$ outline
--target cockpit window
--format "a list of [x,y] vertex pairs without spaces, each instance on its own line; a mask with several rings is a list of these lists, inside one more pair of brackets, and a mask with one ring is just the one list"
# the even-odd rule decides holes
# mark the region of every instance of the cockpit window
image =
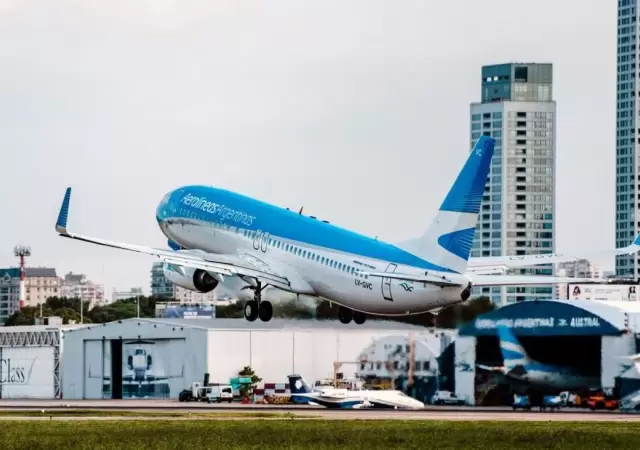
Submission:
[[135,351],[135,355],[144,355],[144,350],[142,349],[136,349]]

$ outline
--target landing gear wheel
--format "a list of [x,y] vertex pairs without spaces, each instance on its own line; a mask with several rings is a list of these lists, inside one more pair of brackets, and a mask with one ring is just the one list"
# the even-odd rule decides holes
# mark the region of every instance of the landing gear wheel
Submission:
[[339,319],[341,323],[346,324],[350,323],[352,319],[353,315],[353,311],[349,309],[342,306],[340,306],[339,309]]
[[261,301],[258,310],[258,315],[261,321],[266,322],[270,321],[272,317],[273,313],[273,311],[272,304],[268,301]]
[[258,304],[255,300],[251,300],[246,302],[244,310],[245,319],[251,322],[255,321],[258,317],[259,311]]
[[366,319],[366,314],[361,312],[358,312],[354,311],[353,314],[353,320],[356,324],[361,325],[365,323]]

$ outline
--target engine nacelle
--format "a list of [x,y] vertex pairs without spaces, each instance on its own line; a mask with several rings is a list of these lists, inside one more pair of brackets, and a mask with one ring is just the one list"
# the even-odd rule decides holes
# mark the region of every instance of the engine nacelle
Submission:
[[176,264],[164,263],[163,266],[164,277],[173,283],[183,288],[202,293],[208,293],[215,289],[219,283],[213,276],[204,270],[185,267]]

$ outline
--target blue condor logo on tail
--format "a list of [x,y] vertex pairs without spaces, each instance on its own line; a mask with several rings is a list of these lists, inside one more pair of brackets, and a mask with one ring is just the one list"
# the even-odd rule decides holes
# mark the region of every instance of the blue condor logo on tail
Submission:
[[229,220],[240,223],[246,226],[251,226],[255,217],[249,215],[244,212],[232,209],[224,205],[209,201],[206,197],[198,197],[188,194],[179,201],[184,204],[211,214],[216,214],[223,220]]

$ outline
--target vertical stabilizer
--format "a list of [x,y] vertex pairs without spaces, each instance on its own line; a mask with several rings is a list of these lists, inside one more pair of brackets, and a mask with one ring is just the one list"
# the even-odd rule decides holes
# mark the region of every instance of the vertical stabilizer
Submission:
[[458,273],[463,273],[467,266],[482,200],[494,150],[495,140],[486,136],[481,136],[471,152],[465,164],[443,202],[435,218],[426,232],[421,238],[412,243],[412,248],[408,250],[420,257],[442,267]]
[[516,337],[509,328],[503,325],[498,325],[497,329],[498,333],[500,349],[504,361],[503,365],[508,372],[512,370],[517,366],[523,366],[531,362],[531,361],[524,349]]
[[291,394],[307,394],[312,392],[311,388],[300,375],[293,374],[288,376],[290,390]]

